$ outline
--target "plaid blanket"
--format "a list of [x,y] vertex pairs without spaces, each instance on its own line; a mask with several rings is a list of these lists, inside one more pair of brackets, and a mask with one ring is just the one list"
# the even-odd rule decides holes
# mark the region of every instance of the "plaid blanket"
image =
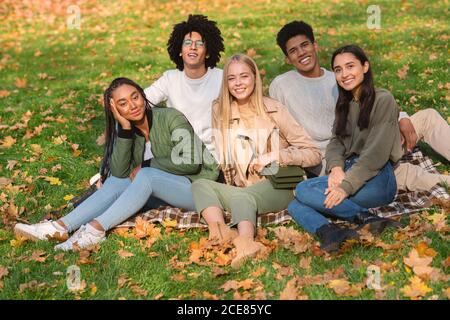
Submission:
[[[417,212],[431,206],[433,198],[442,199],[450,199],[450,196],[443,187],[436,185],[430,191],[416,192],[410,192],[400,191],[396,196],[393,202],[388,205],[381,207],[369,209],[371,213],[375,214],[381,217],[390,217]],[[182,229],[197,228],[207,228],[206,224],[201,218],[199,213],[191,211],[185,211],[179,208],[167,207],[162,207],[139,213],[116,228],[134,226],[134,220],[138,216],[147,221],[153,223],[157,222],[163,224],[169,221],[176,221],[176,228]],[[430,158],[424,156],[417,147],[412,153],[403,157],[399,162],[408,162],[420,166],[429,172],[434,173],[439,173]],[[293,220],[286,210],[278,212],[261,214],[257,219],[258,225],[270,225],[283,223]],[[233,185],[233,179],[234,173],[232,168],[228,167],[223,170],[225,181],[228,185]],[[225,219],[227,223],[231,222],[231,214],[225,211]]]

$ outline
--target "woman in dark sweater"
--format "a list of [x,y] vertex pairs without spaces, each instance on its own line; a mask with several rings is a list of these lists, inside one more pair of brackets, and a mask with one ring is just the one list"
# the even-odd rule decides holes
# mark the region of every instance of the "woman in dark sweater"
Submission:
[[399,109],[392,94],[387,90],[374,87],[370,63],[363,50],[356,45],[348,45],[334,51],[331,63],[338,84],[339,96],[336,107],[336,117],[333,129],[333,137],[327,147],[326,154],[327,171],[329,175],[304,181],[297,186],[295,199],[290,203],[288,210],[294,220],[308,231],[317,235],[321,241],[322,248],[329,252],[338,250],[340,245],[347,239],[355,239],[359,236],[354,229],[340,228],[328,221],[327,217],[339,218],[362,225],[369,224],[372,232],[379,233],[393,221],[368,214],[368,209],[388,204],[394,199],[396,192],[396,182],[392,165],[398,161],[402,155],[398,122]]

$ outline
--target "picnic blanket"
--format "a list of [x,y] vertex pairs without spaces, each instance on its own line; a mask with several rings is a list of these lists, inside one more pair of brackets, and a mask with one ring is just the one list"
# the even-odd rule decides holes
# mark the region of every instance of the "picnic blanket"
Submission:
[[[405,214],[409,214],[420,211],[431,206],[433,199],[450,199],[450,196],[443,187],[436,185],[428,191],[414,192],[399,191],[393,202],[388,205],[376,208],[369,209],[370,212],[381,217],[391,217]],[[167,207],[162,207],[141,212],[115,228],[126,227],[132,227],[136,218],[140,217],[146,221],[154,223],[163,223],[169,220],[177,222],[176,228],[180,229],[199,228],[207,228],[206,224],[201,218],[199,213],[192,211],[185,211],[179,208]],[[414,164],[420,166],[430,173],[439,173],[430,158],[424,155],[417,147],[413,153],[404,156],[400,161]],[[279,224],[293,220],[286,209],[282,211],[262,214],[257,216],[257,222],[258,226]],[[234,176],[231,167],[224,170],[224,177],[227,184],[233,185],[232,177]],[[227,223],[231,222],[231,214],[225,211],[225,220]]]

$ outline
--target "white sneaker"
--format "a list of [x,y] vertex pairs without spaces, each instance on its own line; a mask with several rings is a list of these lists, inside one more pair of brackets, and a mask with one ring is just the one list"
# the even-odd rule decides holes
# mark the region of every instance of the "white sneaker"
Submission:
[[87,224],[82,226],[66,241],[62,243],[55,246],[54,249],[57,250],[70,251],[75,249],[74,246],[76,243],[76,247],[82,249],[95,244],[100,243],[106,240],[105,232],[97,230],[89,224]]
[[14,227],[14,233],[20,236],[34,241],[43,240],[48,240],[52,237],[59,233],[59,237],[63,237],[63,236],[67,235],[67,230],[55,222],[50,220],[45,220],[39,223],[29,225],[21,223],[17,223]]

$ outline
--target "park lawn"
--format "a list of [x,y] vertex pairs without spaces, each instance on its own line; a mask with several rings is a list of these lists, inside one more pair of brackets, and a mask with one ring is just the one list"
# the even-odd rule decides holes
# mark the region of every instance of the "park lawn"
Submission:
[[[220,259],[212,252],[198,249],[208,233],[204,230],[179,230],[158,225],[152,230],[161,237],[150,235],[139,240],[132,236],[110,234],[106,242],[92,252],[66,253],[54,252],[51,242],[22,242],[14,239],[12,227],[16,221],[38,222],[65,204],[71,195],[78,195],[86,188],[89,178],[98,171],[103,149],[96,142],[103,131],[104,119],[101,101],[102,92],[113,78],[124,75],[146,87],[173,65],[169,60],[165,46],[173,24],[185,19],[188,13],[202,13],[217,21],[226,44],[225,57],[237,52],[248,52],[263,70],[265,91],[275,76],[290,69],[275,41],[275,35],[282,25],[294,19],[302,19],[312,24],[320,49],[320,64],[328,70],[331,52],[340,45],[354,43],[361,45],[370,56],[377,86],[389,88],[403,109],[411,114],[424,108],[433,108],[450,120],[448,70],[448,8],[443,1],[378,1],[381,11],[381,30],[367,29],[369,1],[333,1],[255,0],[247,2],[231,0],[193,1],[151,1],[145,2],[78,1],[81,12],[81,29],[68,29],[67,21],[73,21],[65,3],[24,5],[8,0],[0,4],[0,192],[0,299],[278,299],[283,298],[308,299],[448,299],[449,245],[447,217],[449,210],[436,205],[430,210],[402,219],[404,228],[398,231],[388,230],[379,238],[367,237],[365,243],[352,245],[338,255],[324,256],[313,239],[295,224],[263,228],[262,234],[272,250],[268,256],[246,264],[238,271],[232,270],[227,262],[228,250]],[[81,268],[82,289],[78,291],[67,290],[66,271],[72,264]],[[366,287],[367,269],[370,265],[381,269],[381,291]],[[442,171],[449,171],[450,165],[425,147]],[[285,242],[287,233],[292,233],[294,242],[305,246],[303,250]],[[421,273],[412,267],[421,264],[428,269]],[[197,259],[192,255],[196,249],[201,251],[202,258]],[[411,258],[418,251],[419,257]]]

